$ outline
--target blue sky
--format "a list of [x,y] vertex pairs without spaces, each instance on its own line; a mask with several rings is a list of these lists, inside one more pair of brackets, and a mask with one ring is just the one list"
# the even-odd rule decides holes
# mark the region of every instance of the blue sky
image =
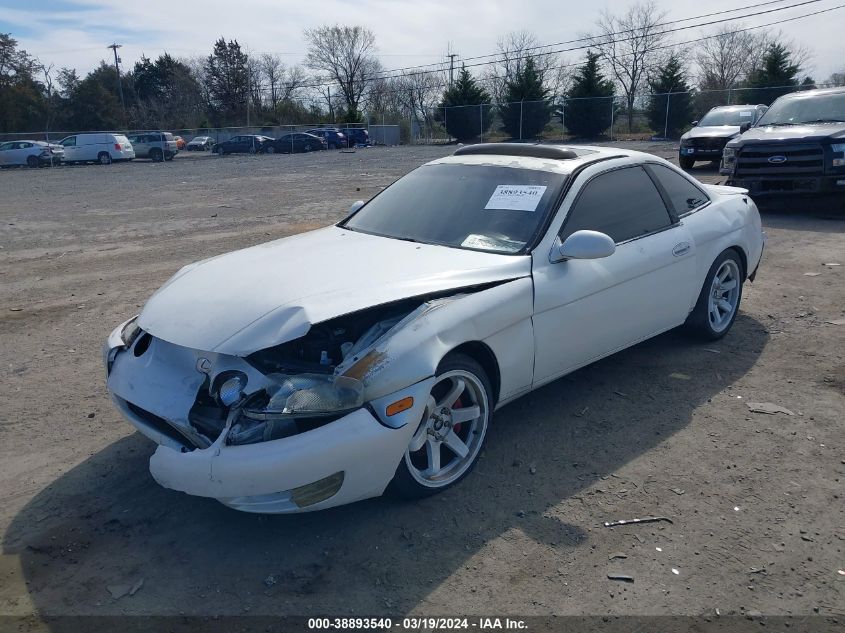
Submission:
[[[607,0],[591,3],[580,0],[427,0],[421,3],[396,0],[237,0],[0,0],[0,32],[10,32],[24,48],[47,64],[72,67],[85,74],[103,59],[112,59],[106,46],[114,41],[124,45],[120,52],[124,67],[129,67],[143,54],[155,56],[166,50],[179,57],[206,56],[216,38],[236,39],[251,52],[278,52],[287,63],[301,63],[304,54],[303,29],[326,23],[363,24],[375,32],[383,66],[393,68],[439,61],[449,48],[465,57],[493,52],[498,38],[512,30],[531,30],[541,42],[559,42],[588,33],[602,8],[622,12],[629,1]],[[843,10],[782,25],[783,34],[812,49],[811,75],[821,81],[834,72],[845,71],[845,47],[842,36],[845,14]],[[712,0],[704,4],[696,0],[656,0],[675,19],[744,6],[740,0]],[[749,26],[836,5],[838,0],[822,0],[814,4],[744,21]],[[701,32],[693,30],[678,34],[678,39],[691,39]],[[577,61],[583,52],[564,54],[565,61]]]

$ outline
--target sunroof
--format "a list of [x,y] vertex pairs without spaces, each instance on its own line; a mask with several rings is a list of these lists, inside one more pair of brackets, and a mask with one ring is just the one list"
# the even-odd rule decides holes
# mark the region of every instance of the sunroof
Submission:
[[455,150],[454,155],[494,155],[519,156],[565,160],[566,159],[574,159],[588,154],[595,153],[595,150],[568,147],[559,145],[518,143],[479,143],[481,144],[468,145]]

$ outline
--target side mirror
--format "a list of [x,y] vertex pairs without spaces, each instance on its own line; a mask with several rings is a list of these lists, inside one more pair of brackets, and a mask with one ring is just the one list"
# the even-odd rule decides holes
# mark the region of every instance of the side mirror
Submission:
[[745,132],[752,127],[751,122],[743,122],[740,126],[739,131],[740,129],[740,134],[744,133]]
[[596,259],[608,257],[615,252],[616,246],[612,238],[601,232],[589,230],[579,230],[572,234],[561,244],[560,238],[556,238],[551,255],[551,262],[555,263],[568,259]]
[[356,212],[361,208],[366,203],[362,200],[358,200],[351,205],[347,213],[347,218]]
[[693,122],[692,120],[691,126],[693,127],[697,126],[699,122],[698,120],[694,120]]

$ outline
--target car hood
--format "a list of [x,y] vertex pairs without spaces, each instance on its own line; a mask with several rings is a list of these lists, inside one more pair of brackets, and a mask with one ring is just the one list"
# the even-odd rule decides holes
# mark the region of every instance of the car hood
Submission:
[[845,123],[831,124],[794,125],[780,126],[763,126],[751,128],[731,144],[764,143],[776,140],[795,140],[818,141],[828,139],[840,139],[845,138]]
[[208,351],[241,356],[303,336],[312,325],[335,317],[402,299],[528,276],[531,269],[529,256],[500,255],[404,241],[355,232],[333,226],[237,251],[184,267],[149,299],[139,318],[139,326],[157,337],[178,345]]
[[680,140],[686,140],[696,138],[729,138],[739,133],[739,126],[698,126],[691,129],[682,136]]

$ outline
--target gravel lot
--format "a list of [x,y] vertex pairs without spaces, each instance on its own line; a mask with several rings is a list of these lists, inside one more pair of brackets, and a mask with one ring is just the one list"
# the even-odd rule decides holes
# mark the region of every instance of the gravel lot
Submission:
[[[283,156],[180,155],[171,163],[5,170],[0,175],[0,366],[3,389],[0,398],[0,614],[33,615],[32,631],[44,616],[75,614],[255,614],[338,615],[577,614],[792,614],[845,618],[845,523],[842,480],[845,473],[845,326],[827,323],[845,317],[845,216],[818,212],[811,201],[763,217],[770,241],[757,282],[748,286],[734,330],[722,342],[704,346],[671,332],[563,378],[498,412],[478,467],[462,484],[439,496],[413,504],[383,498],[311,515],[265,517],[238,513],[210,501],[159,488],[146,469],[154,446],[122,421],[107,399],[99,347],[113,326],[136,312],[149,295],[177,269],[188,262],[338,221],[352,202],[370,195],[422,162],[450,152],[452,148],[412,147]],[[674,522],[607,529],[602,521],[661,515]],[[751,413],[746,402],[771,402],[788,407],[795,415]],[[138,593],[115,600],[106,588],[144,579]],[[631,144],[671,158],[672,145]],[[608,580],[616,572],[633,576],[634,584]],[[708,183],[719,179],[712,170],[695,170]]]

